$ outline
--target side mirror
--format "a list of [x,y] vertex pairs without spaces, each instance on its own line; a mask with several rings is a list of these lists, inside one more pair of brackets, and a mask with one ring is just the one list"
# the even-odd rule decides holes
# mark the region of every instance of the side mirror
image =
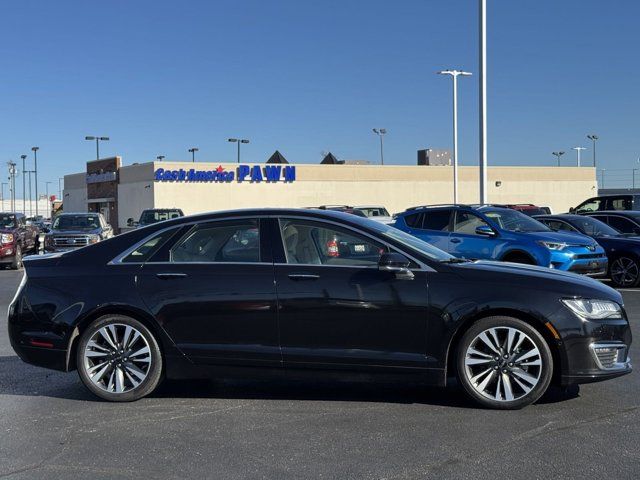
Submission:
[[576,212],[576,208],[574,207],[570,207],[569,212],[571,214],[575,214]]
[[493,237],[497,235],[496,234],[494,230],[490,227],[486,225],[481,225],[476,228],[475,230],[475,234],[489,237]]
[[132,218],[128,218],[127,221],[127,226],[129,227],[133,227],[134,225],[134,219]]
[[397,279],[410,280],[414,278],[414,275],[409,268],[411,261],[403,255],[395,252],[383,253],[380,258],[378,264],[378,269],[382,271],[395,273]]

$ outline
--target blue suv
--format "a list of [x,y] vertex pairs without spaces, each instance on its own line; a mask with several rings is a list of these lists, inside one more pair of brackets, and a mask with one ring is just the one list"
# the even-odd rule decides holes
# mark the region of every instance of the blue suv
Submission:
[[562,270],[591,275],[606,275],[608,259],[605,252],[601,246],[591,238],[580,234],[555,232],[536,220],[515,210],[487,205],[482,206],[448,205],[415,207],[397,215],[393,226],[417,237],[455,256],[470,259],[487,259],[537,265]]

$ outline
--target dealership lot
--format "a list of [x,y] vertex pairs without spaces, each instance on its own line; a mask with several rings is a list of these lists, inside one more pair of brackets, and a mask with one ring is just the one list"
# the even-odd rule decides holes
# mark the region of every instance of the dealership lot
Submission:
[[[476,409],[460,392],[407,386],[338,383],[184,382],[168,384],[151,397],[131,404],[109,404],[95,400],[81,385],[76,373],[65,374],[26,365],[15,356],[6,337],[6,309],[23,273],[0,270],[0,452],[0,476],[8,478],[60,478],[71,477],[116,478],[146,477],[165,478],[383,478],[387,479],[438,478],[572,478],[601,475],[616,478],[635,478],[640,470],[640,447],[635,439],[640,438],[640,382],[636,373],[600,384],[585,385],[567,396],[555,391],[538,404],[520,411],[504,412]],[[640,321],[640,291],[623,291],[634,334]],[[630,350],[632,359],[640,358],[637,341]]]

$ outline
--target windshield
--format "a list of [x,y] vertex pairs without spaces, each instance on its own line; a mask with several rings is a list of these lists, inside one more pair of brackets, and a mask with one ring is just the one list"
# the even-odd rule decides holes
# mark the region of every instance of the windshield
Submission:
[[362,212],[368,217],[388,217],[390,216],[387,210],[383,207],[355,207]]
[[63,215],[56,218],[53,224],[53,230],[76,230],[95,229],[100,228],[99,216],[95,215]]
[[15,228],[16,224],[16,219],[15,215],[9,214],[1,214],[0,217],[0,227],[3,228]]
[[171,219],[181,217],[179,210],[163,211],[159,211],[149,210],[147,211],[143,211],[139,223],[142,225],[147,225]]
[[515,210],[496,210],[483,212],[485,215],[501,228],[508,231],[517,232],[543,232],[551,231],[548,227],[536,220],[522,213]]
[[[385,238],[398,242],[410,249],[426,256],[435,261],[449,261],[455,258],[451,255],[416,237],[380,222],[369,221],[367,226],[374,229]],[[369,225],[370,222],[376,225]]]
[[622,233],[601,221],[591,217],[585,216],[575,220],[572,220],[572,224],[582,232],[590,236],[617,236]]

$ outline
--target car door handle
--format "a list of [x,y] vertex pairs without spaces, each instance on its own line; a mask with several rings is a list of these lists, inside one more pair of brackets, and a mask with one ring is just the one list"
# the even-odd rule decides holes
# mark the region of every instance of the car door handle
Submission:
[[160,279],[164,279],[162,280],[168,279],[172,279],[188,277],[186,273],[175,273],[171,272],[173,273],[157,273],[156,276]]
[[451,243],[460,243],[461,241],[461,239],[457,238],[452,238],[450,239]]
[[320,278],[320,276],[316,274],[290,274],[289,273],[288,278],[295,281],[299,281],[316,280]]

